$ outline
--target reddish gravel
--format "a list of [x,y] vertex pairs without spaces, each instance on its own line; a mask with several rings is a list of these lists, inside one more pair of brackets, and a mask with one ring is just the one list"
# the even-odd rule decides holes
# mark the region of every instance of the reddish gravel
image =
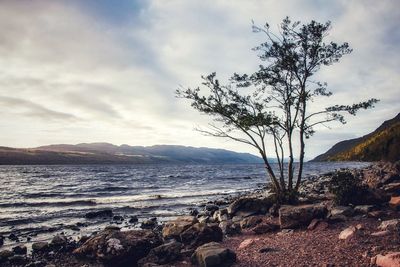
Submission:
[[[224,241],[224,245],[230,248],[236,252],[238,261],[234,266],[238,267],[279,266],[370,266],[370,258],[380,253],[388,251],[399,251],[400,240],[397,234],[392,234],[385,237],[371,237],[370,233],[375,232],[380,222],[376,219],[362,218],[362,219],[344,223],[330,224],[328,228],[323,230],[297,230],[292,233],[283,234],[271,233],[260,235],[255,235],[248,232],[238,236],[229,238]],[[348,226],[360,224],[364,227],[358,231],[354,238],[346,241],[338,239],[339,233]],[[252,244],[245,248],[239,249],[240,242],[250,238],[257,239]]]

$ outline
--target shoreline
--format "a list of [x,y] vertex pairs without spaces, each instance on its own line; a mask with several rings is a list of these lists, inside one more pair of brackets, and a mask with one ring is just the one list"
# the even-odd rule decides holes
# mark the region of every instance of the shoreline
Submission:
[[[225,225],[221,225],[226,220],[232,220],[236,217],[230,215],[225,217],[224,210],[240,199],[263,199],[267,197],[264,189],[255,189],[245,193],[234,196],[230,195],[218,200],[200,204],[195,208],[191,209],[186,215],[195,217],[197,222],[209,224],[219,224],[219,229],[222,229],[224,237],[221,244],[236,252],[239,261],[233,266],[249,266],[250,262],[247,255],[253,255],[255,250],[268,249],[260,247],[259,240],[274,240],[282,232],[294,243],[301,243],[301,238],[308,239],[307,235],[323,238],[324,240],[331,239],[340,232],[342,228],[356,223],[360,224],[364,224],[364,228],[370,231],[378,226],[378,220],[375,218],[371,218],[365,213],[359,213],[356,218],[350,217],[343,221],[339,220],[337,221],[325,219],[320,221],[327,221],[329,226],[329,231],[324,229],[319,233],[318,231],[310,234],[309,230],[305,229],[306,225],[288,232],[283,231],[269,230],[264,233],[254,234],[254,231],[248,227],[241,227],[240,231],[235,233],[235,229],[231,229]],[[77,256],[71,252],[84,245],[89,237],[85,236],[78,240],[76,235],[75,238],[62,238],[62,246],[54,245],[54,239],[45,245],[46,249],[40,250],[36,250],[27,256],[22,256],[27,263],[43,259],[47,263],[52,264],[57,261],[57,256],[48,258],[49,252],[60,257],[70,256],[72,262],[68,262],[67,265],[54,265],[57,266],[82,266],[82,264],[89,264],[86,266],[108,266],[100,261]],[[303,204],[328,203],[330,201],[321,185],[327,182],[327,177],[333,173],[328,173],[309,179],[303,181],[301,193],[308,195],[308,199],[300,199]],[[141,228],[145,231],[155,231],[159,236],[164,235],[165,229],[171,221],[158,223],[152,218],[142,221]],[[247,218],[251,218],[257,216],[262,216],[261,221],[252,226],[263,225],[278,225],[275,217],[271,215],[274,212],[270,209],[264,213],[271,214],[269,215],[263,215],[259,212],[242,216],[242,220]],[[174,261],[172,266],[191,266],[189,257],[194,251],[193,249],[188,253],[182,253],[180,261]],[[391,219],[400,217],[397,212],[394,212],[386,207],[377,207],[373,208],[377,211],[387,212],[386,217]],[[93,237],[105,231],[124,233],[115,227],[111,226],[102,231],[96,231],[89,236]],[[4,265],[6,261],[2,260],[0,254],[0,266],[26,266],[17,264],[11,265]],[[245,248],[239,248],[244,241],[252,243]],[[280,253],[287,253],[291,251],[283,249],[282,252],[275,252],[271,254],[276,256]],[[318,197],[313,196],[316,187],[320,193]],[[361,170],[370,169],[374,167],[367,167]],[[204,221],[204,217],[208,217],[208,221]],[[359,172],[359,170],[351,170],[354,172]],[[161,243],[167,244],[162,239]],[[60,235],[54,238],[60,239]],[[283,243],[278,246],[285,246]],[[265,255],[265,251],[260,254]],[[264,256],[264,260],[269,258]],[[270,259],[270,263],[275,261]],[[20,262],[23,262],[20,256]],[[0,250],[4,250],[4,246]],[[389,244],[390,242],[384,241]]]

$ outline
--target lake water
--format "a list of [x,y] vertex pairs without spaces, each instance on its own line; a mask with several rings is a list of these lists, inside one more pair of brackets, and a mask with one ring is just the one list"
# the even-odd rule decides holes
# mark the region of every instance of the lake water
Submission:
[[[236,194],[262,187],[268,181],[262,164],[226,165],[105,165],[65,166],[0,166],[0,235],[7,236],[11,233],[16,233],[21,242],[26,242],[27,238],[33,240],[45,240],[57,233],[62,231],[67,234],[76,235],[88,233],[115,222],[110,219],[86,219],[85,214],[90,211],[112,209],[114,214],[128,218],[132,215],[137,215],[140,220],[151,217],[156,217],[160,220],[164,221],[181,214],[187,213],[188,209],[197,206],[201,203],[220,198],[225,195]],[[348,163],[306,163],[304,169],[305,177],[313,176],[340,168],[348,167],[352,168],[365,167],[366,163],[346,162]],[[128,228],[134,227],[125,220],[120,226]],[[5,245],[13,243],[7,239]],[[78,225],[80,230],[76,229]]]

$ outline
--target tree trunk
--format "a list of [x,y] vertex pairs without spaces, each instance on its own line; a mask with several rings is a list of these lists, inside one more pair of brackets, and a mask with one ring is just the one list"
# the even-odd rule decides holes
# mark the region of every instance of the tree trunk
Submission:
[[288,138],[289,154],[288,171],[288,191],[291,191],[293,187],[293,165],[294,159],[293,155],[292,138],[292,134],[290,133],[288,133]]

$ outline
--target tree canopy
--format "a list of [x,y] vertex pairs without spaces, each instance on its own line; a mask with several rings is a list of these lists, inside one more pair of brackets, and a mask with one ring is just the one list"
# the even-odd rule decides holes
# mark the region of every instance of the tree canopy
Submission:
[[[250,74],[242,74],[234,73],[227,84],[221,84],[217,77],[215,72],[203,77],[202,87],[179,89],[176,93],[178,97],[190,100],[193,108],[204,114],[211,115],[216,123],[210,125],[210,129],[200,131],[206,134],[218,137],[228,138],[254,147],[263,158],[268,175],[281,202],[290,202],[295,199],[302,178],[305,152],[305,139],[311,137],[315,132],[315,126],[336,121],[345,124],[345,114],[356,115],[359,110],[371,108],[379,101],[374,98],[354,104],[341,104],[329,105],[319,111],[312,108],[317,98],[330,97],[333,93],[327,89],[327,83],[314,80],[314,76],[321,68],[329,66],[337,62],[345,55],[353,52],[348,43],[324,42],[331,28],[331,22],[321,23],[312,21],[307,24],[302,24],[298,21],[292,22],[287,16],[279,26],[278,32],[274,33],[270,30],[270,26],[266,24],[262,27],[252,25],[253,32],[265,35],[265,41],[253,49],[257,54],[261,62],[257,71]],[[271,157],[272,153],[278,162],[278,171],[271,166]],[[298,151],[294,150],[294,142],[298,143]],[[268,146],[268,140],[273,140],[273,146]],[[295,157],[299,160],[299,164],[294,164]],[[206,94],[204,88],[208,89]]]

